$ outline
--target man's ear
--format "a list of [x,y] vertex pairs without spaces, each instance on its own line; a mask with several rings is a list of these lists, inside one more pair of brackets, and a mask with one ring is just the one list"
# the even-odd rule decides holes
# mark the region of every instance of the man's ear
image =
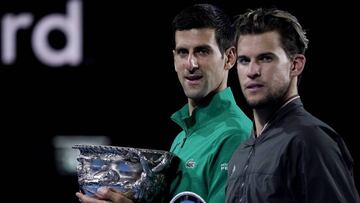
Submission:
[[290,72],[290,76],[294,76],[292,77],[299,76],[301,74],[304,68],[306,61],[306,57],[302,54],[299,54],[295,55],[295,56],[293,60],[292,65]]
[[230,70],[234,65],[236,61],[236,48],[233,46],[229,48],[225,51],[226,62],[225,60],[225,68],[226,70]]
[[177,73],[177,69],[175,61],[175,54],[176,54],[175,50],[172,51],[173,55],[173,58],[174,68]]

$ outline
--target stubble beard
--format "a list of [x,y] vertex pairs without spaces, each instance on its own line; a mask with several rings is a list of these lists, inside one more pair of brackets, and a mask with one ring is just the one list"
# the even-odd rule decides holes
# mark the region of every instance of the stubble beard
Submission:
[[283,100],[285,93],[286,95],[286,88],[282,88],[284,89],[278,90],[278,91],[266,94],[264,97],[256,100],[249,100],[247,97],[246,99],[249,106],[253,109],[257,110],[261,110],[266,108],[273,107],[277,105],[282,102],[282,98]]

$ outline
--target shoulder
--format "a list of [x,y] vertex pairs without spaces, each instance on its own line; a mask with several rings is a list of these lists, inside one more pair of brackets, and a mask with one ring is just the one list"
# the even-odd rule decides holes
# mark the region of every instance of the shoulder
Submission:
[[222,128],[224,132],[223,131],[224,136],[236,135],[241,134],[246,134],[250,133],[253,126],[253,124],[251,120],[242,112],[234,111],[229,110],[229,111],[223,114],[218,118],[216,122],[218,126]]
[[303,110],[298,110],[288,114],[279,120],[275,122],[271,130],[271,134],[277,134],[276,138],[277,137],[283,141],[280,142],[285,145],[290,144],[290,146],[298,148],[299,151],[312,149],[322,151],[326,151],[332,148],[336,150],[338,143],[341,138],[334,129],[322,121],[310,114],[306,110],[302,109]]
[[225,131],[218,135],[218,137],[212,142],[212,146],[211,147],[214,151],[218,151],[218,153],[225,153],[229,154],[229,156],[244,142],[249,138],[251,134],[250,131],[246,131],[240,132],[239,129],[230,129],[226,131]]
[[320,155],[321,154],[325,155],[334,153],[337,154],[339,153],[339,143],[342,139],[338,133],[329,126],[313,116],[307,117],[299,117],[293,120],[293,122],[289,122],[288,128],[284,129],[286,135],[289,136],[290,145],[292,149],[310,155],[308,156],[313,156],[316,154]]
[[325,123],[309,113],[305,111],[300,113],[299,113],[289,116],[284,123],[286,123],[287,128],[286,126],[285,132],[286,131],[294,137],[299,140],[303,140],[305,142],[317,142],[335,138],[339,136],[335,130]]
[[[223,145],[234,145],[238,146],[241,143],[246,140],[251,136],[252,125],[251,121],[250,123],[246,123],[234,124],[224,123],[224,125],[221,131],[220,132],[220,127],[218,133],[216,133],[216,137],[214,140],[213,144],[216,145],[222,146]],[[231,122],[233,121],[228,121]]]

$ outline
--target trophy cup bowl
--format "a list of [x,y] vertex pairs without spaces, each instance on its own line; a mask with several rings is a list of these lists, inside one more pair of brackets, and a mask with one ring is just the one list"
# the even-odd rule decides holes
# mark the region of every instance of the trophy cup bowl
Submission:
[[110,187],[125,194],[136,202],[152,202],[164,195],[165,191],[168,186],[169,179],[168,179],[173,160],[175,156],[171,153],[167,151],[126,147],[107,146],[101,145],[76,145],[72,147],[81,151],[77,159],[78,163],[77,169],[78,175],[78,182],[80,187],[80,191],[86,195],[93,196],[99,187]]

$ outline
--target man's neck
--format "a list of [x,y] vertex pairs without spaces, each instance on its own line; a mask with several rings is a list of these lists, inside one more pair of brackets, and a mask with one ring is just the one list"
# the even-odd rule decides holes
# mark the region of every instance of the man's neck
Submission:
[[214,95],[221,91],[225,90],[226,87],[222,88],[220,88],[215,91],[213,91],[208,94],[204,97],[200,99],[195,100],[195,99],[188,98],[189,111],[189,115],[191,116],[193,112],[196,108],[197,106],[205,104],[211,101]]
[[261,133],[264,128],[264,127],[268,121],[270,117],[273,113],[274,109],[270,108],[266,108],[264,109],[259,110],[255,109],[253,110],[254,118],[255,129],[255,133],[256,137],[260,136]]
[[260,109],[253,109],[254,118],[255,128],[255,133],[256,137],[259,137],[270,122],[274,119],[276,114],[284,107],[289,103],[294,100],[300,97],[298,96],[300,95],[295,94],[280,103],[272,105],[269,105],[268,107]]

